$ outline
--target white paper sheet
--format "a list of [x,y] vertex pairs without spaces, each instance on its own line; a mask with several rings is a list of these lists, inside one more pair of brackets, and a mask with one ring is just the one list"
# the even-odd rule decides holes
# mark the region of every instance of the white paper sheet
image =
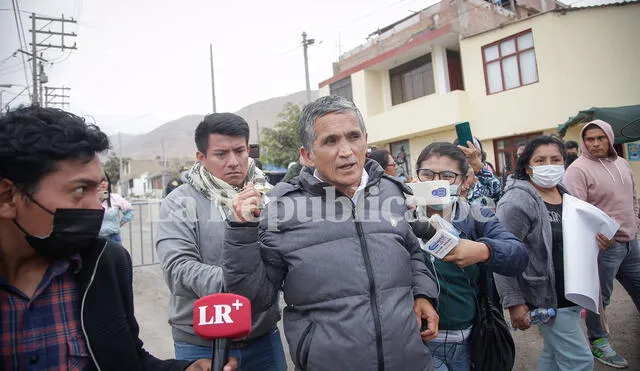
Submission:
[[564,193],[563,200],[563,213],[562,217],[563,229],[563,242],[565,293],[567,299],[595,313],[599,313],[600,301],[600,290],[597,259],[599,251],[596,235],[601,232],[606,238],[611,239],[620,226],[617,222],[597,207],[570,195]]

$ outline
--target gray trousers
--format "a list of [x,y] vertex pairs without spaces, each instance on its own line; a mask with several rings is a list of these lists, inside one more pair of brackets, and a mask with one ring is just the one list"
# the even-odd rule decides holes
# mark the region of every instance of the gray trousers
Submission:
[[[640,250],[637,239],[623,243],[618,242],[612,248],[599,252],[598,262],[600,286],[604,307],[608,306],[612,294],[614,277],[619,281],[631,297],[638,311],[640,312]],[[602,326],[600,315],[587,310],[586,321],[588,336],[590,341],[603,337],[608,337],[608,335]]]

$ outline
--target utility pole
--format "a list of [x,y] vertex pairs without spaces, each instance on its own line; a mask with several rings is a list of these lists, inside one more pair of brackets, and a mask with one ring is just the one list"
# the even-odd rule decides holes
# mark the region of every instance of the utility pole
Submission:
[[[32,104],[36,106],[42,104],[42,88],[41,84],[46,83],[46,74],[44,82],[40,81],[40,85],[38,82],[38,64],[37,60],[43,58],[38,58],[37,53],[37,47],[56,48],[63,50],[68,49],[73,50],[77,49],[74,41],[73,46],[67,46],[65,43],[65,36],[72,37],[76,37],[77,36],[75,32],[65,33],[64,29],[65,23],[77,23],[73,18],[69,19],[65,19],[63,14],[60,18],[53,18],[36,16],[33,12],[30,17],[32,21],[32,26],[30,31],[32,35],[31,49],[31,53],[29,53],[32,59],[32,80],[33,85]],[[43,44],[37,42],[37,35],[39,34],[48,35],[48,37],[55,36],[60,36],[61,40],[60,44]],[[47,25],[53,23],[61,22],[61,31],[42,30],[46,25],[39,29],[37,29],[37,21],[48,21]],[[41,65],[41,72],[40,77],[42,80],[43,69]]]
[[32,105],[37,106],[39,105],[38,96],[38,76],[36,54],[37,56],[36,43],[36,18],[35,13],[32,13],[32,30],[31,28],[32,36],[32,44],[31,42],[32,49],[31,53],[32,59],[32,83],[33,87],[32,100]]
[[119,190],[122,196],[124,197],[122,183],[123,185],[123,176],[124,178],[123,170],[123,166],[122,147],[121,133],[119,130],[118,134],[118,138],[119,166],[119,181],[118,179]]
[[166,186],[165,176],[166,166],[165,148],[164,143],[164,138],[161,138],[162,156],[162,164],[161,177],[161,181],[162,187]]
[[306,91],[307,103],[311,103],[311,95],[310,84],[308,64],[308,59],[307,50],[308,46],[313,45],[315,41],[314,39],[307,39],[307,35],[305,31],[302,34],[303,41],[302,41],[304,57],[305,74],[306,82]]
[[212,104],[213,112],[211,113],[216,113],[216,98],[215,93],[214,74],[213,59],[212,44],[210,44],[210,58],[211,78],[212,99]]

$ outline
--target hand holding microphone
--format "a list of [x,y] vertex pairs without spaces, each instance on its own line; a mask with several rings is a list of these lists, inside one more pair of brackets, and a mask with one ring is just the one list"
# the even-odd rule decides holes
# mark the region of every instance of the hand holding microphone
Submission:
[[224,371],[223,366],[229,362],[229,348],[230,340],[245,337],[251,332],[251,302],[246,298],[239,295],[224,293],[209,295],[194,302],[193,325],[196,334],[205,339],[212,340],[212,371]]
[[242,191],[233,196],[232,201],[232,208],[233,216],[236,221],[244,223],[253,221],[260,216],[261,208],[263,204],[263,194],[254,187],[253,183],[249,182]]

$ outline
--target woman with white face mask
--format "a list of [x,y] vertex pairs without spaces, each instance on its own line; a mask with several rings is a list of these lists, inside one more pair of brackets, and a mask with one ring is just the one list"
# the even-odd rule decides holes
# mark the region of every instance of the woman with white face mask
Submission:
[[[522,243],[500,223],[491,209],[480,204],[471,204],[465,199],[472,182],[469,177],[474,174],[464,153],[453,144],[444,142],[434,142],[422,150],[416,163],[418,181],[425,182],[441,180],[449,182],[451,201],[445,204],[418,207],[418,213],[430,217],[436,214],[452,224],[460,239],[459,243],[441,260],[424,251],[427,266],[437,278],[439,291],[438,300],[439,332],[436,338],[425,343],[432,353],[435,371],[469,371],[471,366],[470,336],[477,309],[479,290],[483,275],[491,279],[491,272],[497,272],[504,275],[518,276],[526,266],[528,261],[526,251]],[[417,237],[423,237],[427,233],[420,233],[418,226],[415,222],[412,226]]]
[[507,229],[524,242],[529,254],[529,263],[526,270],[516,279],[495,274],[495,281],[504,308],[508,308],[513,327],[522,330],[528,329],[531,324],[527,313],[535,308],[556,309],[557,316],[539,327],[544,339],[544,345],[537,370],[593,370],[593,358],[579,325],[581,308],[565,298],[564,289],[563,237],[562,222],[562,195],[568,192],[561,183],[564,172],[565,150],[563,144],[559,139],[548,136],[541,136],[531,140],[526,146],[517,163],[513,181],[509,181],[505,188],[505,192],[498,205],[496,213]]

